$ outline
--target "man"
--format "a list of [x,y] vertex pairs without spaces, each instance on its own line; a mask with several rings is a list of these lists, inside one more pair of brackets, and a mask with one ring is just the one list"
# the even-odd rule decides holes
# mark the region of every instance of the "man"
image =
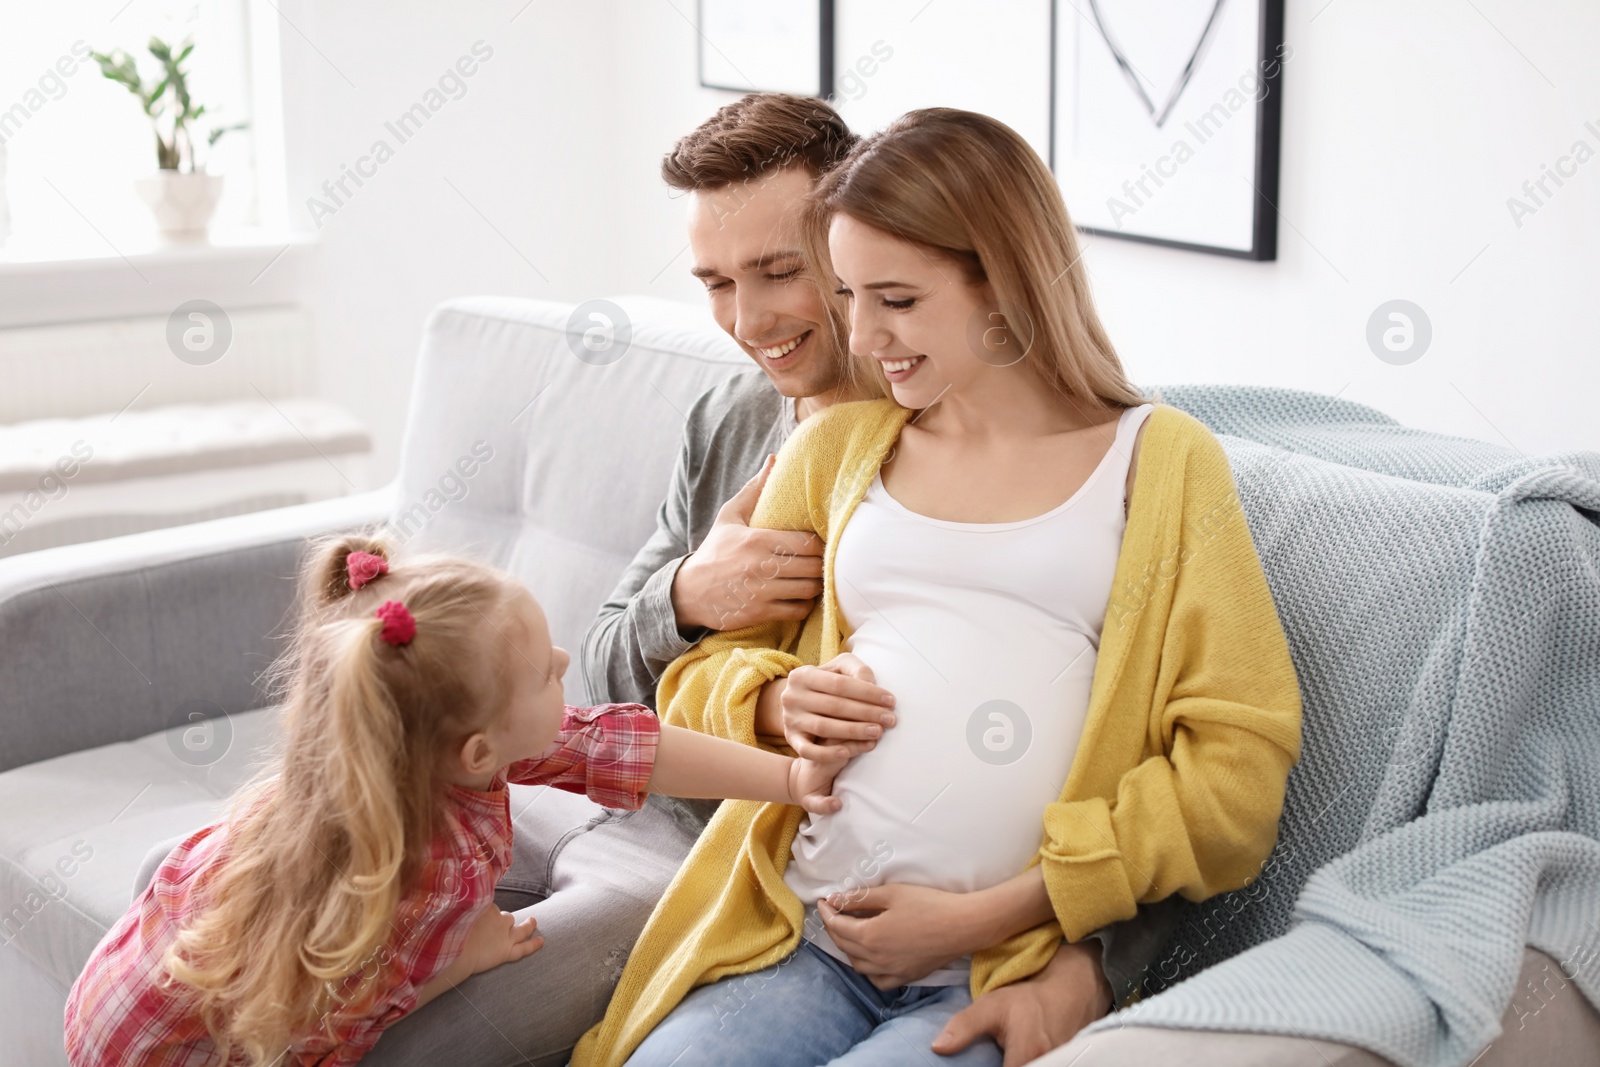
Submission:
[[758,472],[800,420],[838,400],[852,398],[826,305],[815,283],[805,276],[794,212],[818,176],[843,158],[856,139],[824,101],[777,94],[753,94],[724,109],[678,143],[662,164],[667,184],[688,194],[692,273],[704,283],[714,317],[758,366],[711,389],[691,406],[670,493],[659,510],[657,531],[634,559],[583,641],[581,661],[592,698],[653,704],[657,681],[667,666],[711,629],[732,629],[769,618],[804,619],[822,588],[822,541],[811,534],[750,529],[745,522],[759,492]]
[[[773,616],[804,618],[821,591],[821,540],[812,535],[752,529],[746,524],[762,485],[754,475],[802,419],[850,393],[825,303],[803,274],[801,254],[789,223],[800,199],[819,175],[842,159],[856,139],[822,100],[757,94],[729,106],[680,142],[662,165],[668,185],[688,192],[695,275],[706,285],[715,317],[765,372],[746,372],[709,391],[692,406],[670,494],[660,509],[657,531],[636,557],[584,641],[580,659],[592,701],[654,703],[655,681],[668,664],[710,628],[728,629]],[[715,809],[715,803],[653,796],[640,811],[597,814],[586,799],[546,789],[516,810],[513,863],[495,894],[501,908],[536,918],[546,945],[524,959],[475,976],[392,1027],[362,1062],[380,1067],[413,1067],[454,1061],[480,1067],[564,1063],[581,1034],[600,1020],[628,954],[651,911]]]
[[[726,107],[678,143],[662,164],[667,184],[687,194],[692,273],[704,283],[715,320],[757,365],[701,395],[688,413],[683,443],[656,531],[629,566],[585,638],[580,657],[591,700],[653,704],[657,682],[669,664],[709,631],[734,629],[760,621],[807,618],[822,589],[822,541],[813,534],[752,528],[747,525],[766,473],[766,461],[803,419],[831,404],[861,396],[848,372],[843,325],[833,323],[816,281],[805,276],[797,219],[801,200],[820,175],[841,160],[856,140],[833,109],[817,99],[754,93]],[[936,1052],[955,1053],[986,1033],[1007,1048],[1006,1064],[1026,1062],[1063,1042],[1109,1008],[1114,990],[1103,972],[1115,970],[1124,993],[1164,940],[1151,924],[1134,921],[1102,934],[1112,947],[1103,964],[1100,942],[1064,946],[1040,977],[992,992],[955,1017],[934,1045]],[[717,804],[652,797],[650,803],[673,814],[697,836]]]

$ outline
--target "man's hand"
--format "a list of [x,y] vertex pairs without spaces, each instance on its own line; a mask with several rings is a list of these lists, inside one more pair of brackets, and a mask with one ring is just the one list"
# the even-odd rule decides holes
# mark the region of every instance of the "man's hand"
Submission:
[[832,895],[817,902],[818,913],[833,943],[848,956],[853,967],[882,991],[913,984],[955,960],[989,943],[981,915],[972,914],[981,904],[980,895],[948,892],[909,884],[897,883]]
[[852,653],[841,653],[822,666],[801,666],[763,687],[762,699],[775,686],[779,694],[779,720],[785,740],[798,755],[826,761],[833,750],[844,749],[851,758],[874,748],[883,730],[895,724],[893,695],[876,684],[872,670]]
[[1003,1067],[1019,1067],[1070,1041],[1081,1029],[1105,1015],[1111,1007],[1111,989],[1102,971],[1100,943],[1091,939],[1075,944],[1063,944],[1044,970],[1032,978],[991,991],[954,1016],[931,1045],[934,1052],[947,1056],[962,1051],[983,1035],[991,1036],[1004,1051]]
[[775,459],[770,455],[759,472],[722,506],[705,540],[679,565],[670,593],[679,630],[703,627],[715,630],[731,630],[770,620],[805,620],[822,590],[824,540],[813,533],[750,528],[749,520]]

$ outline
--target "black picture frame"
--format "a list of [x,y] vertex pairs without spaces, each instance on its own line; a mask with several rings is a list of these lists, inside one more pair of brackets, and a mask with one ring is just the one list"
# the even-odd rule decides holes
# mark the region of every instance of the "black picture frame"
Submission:
[[[1158,246],[1260,262],[1276,261],[1277,246],[1283,62],[1277,62],[1262,80],[1266,90],[1256,105],[1252,208],[1251,248],[1243,249],[1209,245],[1090,226],[1076,226],[1079,232]],[[1058,148],[1058,80],[1060,72],[1059,0],[1050,0],[1050,63],[1049,82],[1050,168],[1056,173]],[[1268,56],[1278,56],[1284,43],[1284,0],[1257,0],[1259,28],[1256,50],[1258,63],[1265,64]]]
[[[815,91],[808,94],[823,99],[831,98],[835,90],[835,0],[817,0],[819,20],[817,70],[817,85]],[[696,0],[696,62],[699,85],[703,88],[734,92],[773,91],[776,86],[732,86],[711,81],[706,77],[705,56],[707,40],[703,30],[705,0]],[[746,0],[758,7],[761,0]]]

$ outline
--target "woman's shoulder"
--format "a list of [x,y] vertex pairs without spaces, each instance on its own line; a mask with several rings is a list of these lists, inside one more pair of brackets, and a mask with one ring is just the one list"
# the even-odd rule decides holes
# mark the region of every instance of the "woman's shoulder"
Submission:
[[1161,452],[1173,459],[1181,458],[1206,462],[1220,461],[1226,465],[1225,454],[1217,437],[1205,424],[1185,411],[1157,400],[1153,402],[1153,409],[1145,421],[1143,451],[1148,451],[1153,445]]
[[873,458],[881,456],[912,412],[886,398],[836,403],[804,419],[781,448],[751,523],[783,529],[801,529],[804,525],[819,533],[828,530],[831,505],[841,486],[850,484],[853,473],[873,468]]
[[[792,461],[802,461],[806,469],[832,468],[845,458],[894,434],[912,413],[889,398],[837,402],[804,419],[785,444],[782,453],[789,453]],[[784,457],[780,452],[780,464]]]
[[1237,491],[1230,463],[1221,442],[1213,431],[1197,418],[1173,406],[1157,402],[1146,420],[1138,458],[1140,487],[1148,486],[1150,496],[1162,498],[1183,512],[1193,508],[1209,509],[1229,501],[1237,502]]
[[1151,401],[1152,409],[1147,421],[1154,427],[1159,426],[1163,432],[1172,436],[1176,439],[1188,442],[1195,441],[1215,440],[1215,436],[1205,424],[1190,414],[1157,398]]

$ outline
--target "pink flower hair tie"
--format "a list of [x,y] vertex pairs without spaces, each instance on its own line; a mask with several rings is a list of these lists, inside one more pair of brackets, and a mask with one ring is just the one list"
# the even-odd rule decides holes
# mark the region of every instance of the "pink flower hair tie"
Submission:
[[346,558],[347,581],[352,592],[358,590],[379,576],[387,574],[389,570],[388,563],[383,557],[363,551],[355,551],[348,554]]
[[380,635],[383,641],[395,646],[408,645],[413,640],[417,629],[415,619],[403,603],[391,600],[383,603],[375,612],[375,616],[384,622]]

